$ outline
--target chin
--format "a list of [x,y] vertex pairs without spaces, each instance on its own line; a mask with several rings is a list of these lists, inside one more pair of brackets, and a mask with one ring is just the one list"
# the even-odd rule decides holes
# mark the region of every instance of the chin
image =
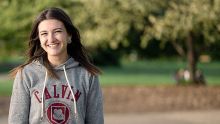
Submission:
[[46,53],[50,56],[59,56],[61,54],[59,53]]

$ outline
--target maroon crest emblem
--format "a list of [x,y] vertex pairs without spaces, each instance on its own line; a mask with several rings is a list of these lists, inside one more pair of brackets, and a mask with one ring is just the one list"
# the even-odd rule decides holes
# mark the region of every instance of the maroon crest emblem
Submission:
[[49,120],[52,124],[65,124],[67,121],[68,120],[70,111],[68,107],[65,105],[61,103],[54,103],[50,105],[47,110],[47,116]]

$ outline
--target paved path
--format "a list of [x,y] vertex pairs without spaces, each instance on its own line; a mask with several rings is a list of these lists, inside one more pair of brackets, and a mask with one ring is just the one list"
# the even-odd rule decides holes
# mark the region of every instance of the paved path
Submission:
[[0,116],[0,123],[3,124],[8,124],[7,121],[8,123],[7,119],[7,116]]
[[155,113],[137,114],[107,114],[105,117],[105,124],[220,124],[220,110],[216,111],[194,111],[188,112],[190,111],[182,112],[171,112]]
[[[160,112],[140,114],[105,114],[105,124],[220,124],[220,110],[215,110],[217,111],[211,110],[213,111],[196,111],[176,112]],[[0,116],[0,123],[3,124],[7,124],[7,116]]]

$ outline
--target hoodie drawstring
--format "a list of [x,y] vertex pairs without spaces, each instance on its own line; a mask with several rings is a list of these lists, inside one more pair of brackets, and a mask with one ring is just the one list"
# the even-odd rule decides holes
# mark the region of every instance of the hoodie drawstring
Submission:
[[47,75],[47,71],[46,69],[45,79],[43,85],[44,83],[43,88],[41,99],[42,99],[41,102],[42,100],[41,105],[41,111],[42,109],[41,114],[41,120],[43,120],[43,115],[44,117],[43,113],[44,115],[44,93],[46,86],[48,74]]
[[74,113],[76,120],[77,118],[77,112],[76,103],[76,99],[72,89],[70,85],[70,84],[66,71],[65,65],[64,64],[63,68],[65,76],[67,83],[72,95],[74,102]]

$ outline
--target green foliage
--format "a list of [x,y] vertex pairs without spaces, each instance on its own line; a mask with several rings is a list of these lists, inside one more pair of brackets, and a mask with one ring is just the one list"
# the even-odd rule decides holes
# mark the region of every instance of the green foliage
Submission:
[[159,8],[156,6],[161,6],[158,1],[159,0],[151,0],[147,1],[143,0],[130,1],[130,0],[125,1],[117,0],[107,1],[101,0],[91,1],[87,0],[81,1],[74,1],[68,2],[68,0],[61,1],[63,2],[51,0],[47,1],[43,0],[37,0],[31,2],[27,0],[18,0],[20,1],[12,0],[10,1],[6,0],[2,0],[1,3],[1,10],[5,12],[1,16],[1,23],[4,24],[2,28],[5,30],[6,34],[2,33],[1,39],[13,39],[10,34],[20,34],[16,38],[19,36],[18,42],[19,40],[27,38],[27,35],[30,29],[31,24],[37,14],[43,9],[47,7],[54,6],[58,6],[64,8],[71,16],[75,23],[82,31],[83,36],[84,40],[88,46],[94,46],[94,42],[96,42],[95,46],[100,45],[103,41],[108,43],[112,49],[116,49],[120,42],[126,46],[129,44],[125,39],[125,36],[133,24],[136,29],[142,30],[145,23],[145,19],[147,15],[153,11],[159,11]]
[[109,48],[104,48],[106,49],[100,48],[96,49],[96,50],[91,53],[93,53],[92,55],[93,61],[94,59],[93,63],[94,61],[95,65],[102,66],[120,66],[120,59],[122,55],[121,55],[119,50],[113,50]]
[[198,45],[200,45],[200,48],[216,42],[220,40],[219,34],[220,28],[220,17],[219,12],[220,14],[220,7],[219,9],[220,4],[219,0],[199,0],[201,1],[195,0],[181,0],[177,1],[171,0],[169,3],[164,15],[150,15],[149,18],[151,25],[146,27],[145,30],[145,35],[143,35],[142,40],[142,45],[146,45],[149,40],[150,39],[155,38],[161,41],[169,41],[176,42],[182,46],[183,44],[180,42],[185,42],[187,37],[189,36],[190,32],[194,32],[195,38],[193,42]]
[[[209,44],[213,45],[220,39],[219,35],[220,27],[219,21],[220,9],[220,4],[219,0],[91,0],[31,0],[33,1],[25,0],[0,0],[0,21],[1,25],[0,42],[0,55],[6,55],[23,54],[27,46],[28,37],[31,27],[33,21],[40,11],[48,7],[54,6],[63,8],[71,17],[74,23],[78,28],[82,36],[82,40],[86,47],[93,51],[97,51],[92,53],[95,57],[98,53],[104,51],[106,52],[111,51],[120,51],[120,54],[128,55],[133,53],[134,51],[142,57],[151,52],[148,46],[151,41],[165,41],[160,44],[157,52],[161,54],[166,45],[166,41],[172,41],[178,43],[182,48],[184,40],[190,31],[195,32],[196,36],[195,42],[200,45],[197,47],[209,47]],[[111,56],[115,56],[114,52]]]
[[[82,2],[82,11],[77,14],[76,13],[75,20],[76,24],[79,25],[80,29],[82,30],[82,34],[85,42],[87,46],[91,47],[95,47],[106,43],[113,49],[115,49],[119,48],[119,44],[122,44],[123,47],[128,47],[132,41],[128,41],[131,40],[126,38],[129,32],[132,28],[137,29],[135,30],[139,32],[143,31],[143,28],[146,23],[146,18],[148,14],[154,11],[158,11],[159,9],[159,4],[158,0],[147,0],[149,1],[141,0],[123,0],[125,1],[119,0],[114,0],[108,1],[104,0],[88,1],[90,0]],[[162,3],[164,2],[159,2]]]

